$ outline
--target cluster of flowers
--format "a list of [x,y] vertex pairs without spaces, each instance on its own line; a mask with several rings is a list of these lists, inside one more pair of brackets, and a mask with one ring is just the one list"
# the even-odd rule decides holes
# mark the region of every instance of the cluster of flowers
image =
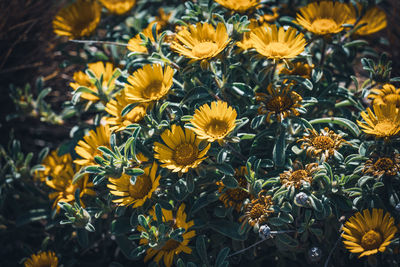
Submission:
[[[149,59],[160,42],[169,49],[169,56],[161,55],[161,63],[145,64],[126,77],[110,62],[89,63],[86,72],[76,72],[70,85],[74,90],[74,97],[87,102],[87,109],[95,105],[103,105],[98,125],[79,141],[74,149],[77,157],[52,151],[42,162],[44,169],[36,173],[36,179],[53,189],[48,198],[54,199],[53,208],[58,212],[60,203],[74,203],[79,188],[80,204],[85,208],[85,198],[92,198],[98,195],[93,179],[95,171],[91,167],[109,167],[105,154],[121,159],[119,173],[105,174],[108,191],[114,197],[113,202],[118,206],[144,207],[146,203],[157,203],[163,193],[172,191],[166,176],[175,175],[174,179],[202,176],[200,172],[216,168],[217,159],[227,151],[243,163],[220,172],[234,179],[219,179],[211,184],[218,187],[217,195],[226,208],[234,210],[242,230],[249,226],[257,230],[262,226],[274,222],[274,217],[284,221],[284,209],[277,210],[276,206],[286,205],[280,197],[294,191],[293,202],[299,209],[306,209],[318,202],[311,187],[317,176],[327,172],[327,163],[344,157],[337,151],[343,146],[353,147],[354,143],[345,140],[344,135],[326,127],[318,131],[308,124],[302,137],[294,137],[297,130],[286,128],[287,120],[294,120],[307,112],[302,93],[295,91],[302,82],[311,80],[316,64],[323,69],[327,43],[338,34],[342,39],[372,34],[386,27],[386,14],[377,7],[356,6],[332,1],[313,2],[299,9],[294,27],[278,26],[272,23],[279,18],[278,8],[271,9],[272,13],[251,15],[263,6],[259,0],[215,0],[218,4],[233,12],[249,15],[251,19],[238,41],[226,23],[201,22],[176,26],[176,33],[163,32],[172,16],[161,10],[159,16],[125,45],[133,57],[138,56]],[[285,131],[292,131],[293,150],[305,151],[308,164],[294,161],[291,170],[279,171],[277,178],[264,179],[258,188],[254,178],[258,175],[251,166],[249,156],[241,154],[236,145],[242,142],[237,130],[247,122],[243,119],[249,104],[240,109],[230,101],[226,91],[226,77],[219,74],[215,64],[225,61],[228,53],[244,53],[270,65],[269,72],[272,78],[265,91],[259,89],[252,100],[262,121],[278,129],[278,141],[288,135]],[[383,252],[393,239],[397,231],[393,217],[382,209],[375,208],[371,211],[367,208],[350,217],[342,228],[345,247],[352,253],[358,253],[360,257]],[[145,261],[152,259],[158,263],[162,258],[166,266],[173,265],[174,257],[182,253],[191,254],[189,243],[196,233],[192,228],[196,220],[188,220],[186,205],[194,206],[192,201],[185,202],[168,199],[173,208],[162,208],[162,221],[170,224],[171,231],[182,229],[182,239],[161,239],[162,231],[156,232],[156,241],[147,238],[149,230],[141,224],[135,229],[141,234],[139,243],[146,251]],[[382,138],[386,148],[400,133],[400,90],[390,83],[378,84],[368,93],[373,107],[359,113],[363,120],[356,122],[367,135],[375,136],[377,145]],[[112,13],[118,15],[127,14],[136,4],[135,0],[107,0],[93,1],[79,0],[58,12],[54,22],[54,33],[73,39],[90,35],[100,22],[102,5]],[[187,70],[178,65],[194,66],[196,71],[211,73],[219,91],[207,91],[215,100],[198,106],[195,100],[183,109],[187,113],[178,115],[167,100],[183,105],[183,97],[171,89],[175,86],[185,89],[187,81],[182,78]],[[400,157],[392,146],[379,156],[372,155],[362,166],[361,173],[377,177],[398,176],[400,169]],[[146,149],[126,159],[119,148],[115,149],[115,139],[126,140],[141,126],[143,135],[135,135],[134,139],[141,139]],[[324,42],[319,62],[305,61],[301,58],[310,43],[319,38]],[[26,260],[25,266],[39,266],[38,262],[57,267],[58,260],[53,252],[43,252]],[[156,111],[165,112],[169,122],[156,124],[148,119]],[[145,212],[148,224],[153,225],[157,217],[157,207],[152,205]],[[301,27],[308,33],[298,32],[297,27]],[[175,55],[181,56],[178,60],[170,59]],[[307,33],[313,36],[311,41],[306,37]],[[142,171],[132,175],[138,168]],[[294,222],[290,215],[288,223]],[[285,153],[274,158],[285,157]]]

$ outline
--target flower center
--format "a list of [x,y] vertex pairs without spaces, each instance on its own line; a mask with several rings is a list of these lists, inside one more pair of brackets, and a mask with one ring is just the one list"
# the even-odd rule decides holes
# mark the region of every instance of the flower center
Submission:
[[257,219],[261,218],[264,214],[265,206],[259,203],[258,203],[254,205],[253,206],[250,211],[250,217],[253,219]]
[[266,104],[267,109],[270,110],[274,111],[278,113],[282,111],[288,110],[293,104],[293,102],[291,98],[286,95],[282,96],[276,96],[270,99]]
[[225,121],[217,119],[212,119],[209,123],[205,128],[207,133],[208,134],[213,137],[219,137],[224,135],[228,130],[228,125]]
[[379,170],[383,170],[387,171],[392,169],[394,166],[394,162],[389,158],[380,158],[374,163],[374,167]]
[[289,46],[285,43],[279,42],[271,42],[266,46],[266,50],[268,50],[270,55],[273,56],[285,56],[289,54],[290,50]]
[[396,129],[396,125],[392,122],[388,120],[383,120],[385,121],[379,122],[375,125],[374,130],[378,132],[380,134],[385,136],[389,135]]
[[143,98],[154,99],[152,98],[157,98],[160,96],[160,92],[162,89],[163,85],[161,81],[155,80],[156,81],[152,81],[143,91],[142,94]]
[[331,19],[321,18],[319,19],[317,19],[312,23],[311,28],[316,32],[323,33],[321,34],[331,33],[335,31],[338,27],[338,26],[335,21]]
[[197,44],[194,46],[192,51],[195,56],[200,58],[204,58],[213,56],[213,54],[218,48],[217,44],[211,41],[206,41]]
[[318,149],[326,150],[334,147],[334,141],[328,136],[316,136],[312,142],[312,145]]
[[197,158],[198,154],[198,149],[192,144],[184,143],[176,147],[174,154],[174,160],[180,165],[189,165],[193,163]]
[[151,179],[149,176],[145,175],[141,175],[136,178],[136,181],[134,185],[133,186],[130,182],[129,187],[129,193],[132,198],[137,199],[141,199],[145,197],[150,191],[152,187],[152,184]]
[[369,230],[368,232],[364,234],[361,240],[361,244],[364,249],[366,250],[370,250],[377,249],[382,243],[382,236],[380,233],[373,230]]
[[180,243],[178,241],[171,239],[167,241],[161,249],[161,250],[169,252],[169,251],[173,251],[179,247]]
[[308,175],[307,171],[303,170],[297,170],[295,171],[291,174],[290,179],[292,181],[297,181],[295,182],[301,181],[308,177]]

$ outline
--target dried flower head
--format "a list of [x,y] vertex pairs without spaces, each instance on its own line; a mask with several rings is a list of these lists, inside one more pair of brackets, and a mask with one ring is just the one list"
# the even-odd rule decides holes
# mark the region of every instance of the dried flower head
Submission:
[[388,156],[380,157],[376,154],[372,155],[372,157],[365,162],[363,170],[363,173],[367,174],[371,174],[374,176],[379,177],[383,175],[389,176],[393,176],[397,175],[400,171],[400,154],[396,153],[392,154],[394,155]]
[[280,68],[279,73],[279,74],[283,75],[287,75],[300,76],[304,78],[310,79],[311,77],[312,71],[314,67],[314,64],[311,65],[311,67],[308,63],[300,62],[296,62],[294,63],[288,63],[290,64],[289,68],[284,65]]
[[245,210],[245,215],[241,216],[240,220],[243,220],[243,226],[247,223],[252,226],[258,225],[259,226],[267,222],[267,220],[270,214],[274,212],[272,209],[273,204],[272,197],[272,196],[264,194],[266,193],[265,191],[261,191],[256,199],[251,200],[251,202],[247,204]]
[[296,142],[302,142],[301,148],[306,150],[307,155],[311,157],[320,157],[324,162],[328,159],[345,143],[347,143],[340,134],[336,134],[335,132],[326,127],[319,133],[314,129],[308,129],[307,131],[308,133],[302,138]]
[[280,174],[280,178],[281,184],[287,186],[285,187],[293,186],[298,189],[299,188],[300,188],[302,184],[306,182],[310,184],[312,183],[313,175],[319,169],[318,167],[318,163],[310,163],[312,164],[307,164],[304,169],[290,170],[292,171],[284,171],[286,172]]

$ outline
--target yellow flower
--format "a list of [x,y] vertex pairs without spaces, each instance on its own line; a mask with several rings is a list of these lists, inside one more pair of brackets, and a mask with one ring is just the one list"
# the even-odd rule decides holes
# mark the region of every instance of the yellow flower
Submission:
[[143,104],[139,104],[132,109],[127,115],[121,116],[121,113],[124,108],[132,102],[127,100],[127,99],[125,94],[123,90],[121,93],[117,95],[115,100],[110,100],[107,104],[105,110],[112,117],[106,117],[105,120],[106,124],[110,125],[110,131],[120,131],[124,130],[127,126],[131,124],[140,122],[144,117],[146,115],[146,111],[148,104],[144,103]]
[[304,78],[310,79],[311,77],[312,70],[314,67],[313,63],[311,66],[307,63],[300,62],[296,62],[294,63],[290,62],[290,69],[285,66],[284,66],[279,70],[279,74],[284,75],[291,75],[300,76]]
[[348,143],[342,137],[341,135],[337,134],[333,131],[326,127],[319,133],[313,129],[308,129],[308,134],[296,142],[303,142],[300,148],[306,149],[306,154],[311,157],[320,157],[324,161],[333,156],[336,151],[341,147],[343,143]]
[[110,184],[107,185],[110,190],[111,194],[120,198],[113,200],[113,202],[121,206],[127,206],[134,205],[131,207],[136,208],[142,206],[146,200],[151,198],[153,193],[159,186],[160,175],[156,176],[157,168],[157,164],[153,163],[152,167],[148,166],[144,168],[144,174],[137,177],[134,184],[131,183],[131,176],[124,174],[119,178],[109,178]]
[[370,96],[369,94],[368,98],[373,100],[372,104],[375,105],[382,105],[391,104],[396,105],[397,108],[400,108],[400,88],[396,89],[394,85],[390,84],[384,84],[382,89],[372,89],[370,92]]
[[264,14],[259,16],[258,19],[258,20],[261,24],[266,23],[271,23],[275,21],[279,18],[278,8],[277,7],[273,7],[272,9],[271,7],[272,13],[273,14]]
[[321,2],[313,2],[304,7],[300,8],[299,13],[297,13],[296,23],[300,24],[303,27],[308,31],[313,33],[319,35],[335,34],[340,32],[344,29],[342,25],[351,22],[351,9],[349,5],[343,3],[330,1],[323,1]]
[[199,139],[205,139],[209,142],[219,141],[220,142],[231,132],[233,131],[236,125],[237,112],[225,102],[221,101],[216,101],[211,103],[211,107],[207,104],[202,105],[199,109],[196,109],[195,113],[192,120],[189,122],[194,126],[193,131],[197,134]]
[[352,253],[361,253],[358,258],[365,256],[373,255],[379,252],[384,252],[396,233],[397,229],[394,223],[394,220],[387,211],[383,216],[383,210],[373,208],[372,215],[368,209],[364,210],[362,215],[359,211],[346,222],[343,228],[344,233],[342,234],[344,246]]
[[[115,86],[115,78],[112,79],[112,76],[115,70],[116,70],[111,63],[107,62],[104,66],[104,63],[100,61],[95,63],[88,63],[88,69],[91,70],[98,79],[103,75],[102,91],[107,95],[111,93]],[[96,93],[99,93],[97,87],[90,81],[90,77],[83,72],[79,71],[74,73],[73,78],[75,82],[69,85],[76,91],[81,85],[88,88]],[[98,101],[99,97],[89,93],[82,93],[80,97],[87,100],[94,102]]]
[[252,226],[258,225],[259,226],[267,222],[269,215],[274,212],[272,208],[274,204],[272,200],[272,196],[268,195],[266,195],[264,190],[259,193],[259,194],[257,198],[252,200],[251,202],[246,205],[246,211],[244,215],[240,217],[241,222],[243,220],[242,227],[247,223]]
[[391,156],[378,157],[377,155],[373,155],[371,158],[366,161],[363,169],[363,173],[369,174],[370,173],[374,176],[380,177],[380,176],[384,175],[389,176],[393,176],[397,175],[400,171],[400,154],[396,153],[395,153]]
[[[357,27],[358,25],[367,24],[355,31],[355,35],[369,35],[377,32],[387,27],[387,22],[386,13],[378,7],[369,8],[354,27]],[[352,5],[351,10],[352,17],[348,24],[354,24],[357,20],[356,11]],[[359,13],[362,13],[362,5],[357,3]]]
[[[147,250],[144,262],[146,262],[155,256],[154,261],[158,264],[161,259],[163,258],[165,266],[168,267],[172,266],[174,256],[179,254],[183,252],[187,254],[192,254],[192,249],[188,245],[190,241],[196,234],[195,230],[188,231],[188,229],[194,225],[194,221],[187,221],[187,216],[185,212],[185,204],[182,203],[178,209],[174,217],[172,210],[167,210],[162,208],[163,220],[164,223],[169,223],[173,229],[181,228],[185,229],[185,233],[183,235],[182,233],[183,241],[181,242],[171,239],[167,240],[162,246],[150,247]],[[141,239],[139,243],[142,245],[148,244],[148,239]],[[155,219],[155,213],[154,208],[148,213]],[[140,225],[138,228],[139,231],[143,232],[144,230]]]
[[70,154],[65,154],[61,156],[58,156],[58,152],[55,150],[48,155],[44,159],[42,163],[45,169],[40,171],[36,171],[35,173],[35,177],[34,178],[43,182],[49,177],[56,177],[60,175],[68,165],[72,163],[72,159]]
[[302,97],[296,92],[291,90],[292,83],[291,85],[290,83],[281,87],[273,88],[271,83],[267,88],[268,94],[262,93],[256,93],[256,100],[261,102],[258,110],[260,114],[267,114],[266,120],[270,123],[271,116],[275,114],[275,116],[279,122],[285,118],[289,116],[297,116],[300,114],[298,108],[302,107],[300,103],[302,101]]
[[114,14],[121,15],[126,13],[131,10],[136,3],[136,0],[99,0],[110,12]]
[[[132,38],[128,41],[128,45],[127,47],[130,51],[138,53],[148,53],[148,51],[147,47],[143,44],[143,40],[141,39],[140,34],[137,34],[136,36]],[[148,27],[145,28],[142,32],[143,35],[147,38],[153,43],[155,43],[155,40],[152,31],[152,27],[153,23],[150,23]],[[157,32],[156,30],[158,37],[158,29]]]
[[247,50],[253,48],[254,48],[254,46],[252,40],[250,39],[251,31],[259,27],[264,27],[268,27],[269,25],[265,23],[261,23],[261,26],[260,25],[259,21],[252,19],[249,24],[248,28],[250,31],[243,33],[242,41],[240,41],[236,42],[236,44],[239,48],[243,50]]
[[174,72],[172,68],[168,66],[165,66],[164,71],[162,66],[158,64],[152,65],[146,65],[141,69],[139,69],[132,74],[128,78],[128,83],[125,84],[125,90],[126,98],[131,101],[136,102],[148,102],[157,101],[163,98],[168,94],[171,87],[173,83],[173,76]]
[[199,150],[201,139],[197,138],[194,132],[188,129],[183,130],[181,126],[172,125],[170,130],[165,130],[161,135],[162,140],[164,141],[165,145],[157,142],[154,143],[155,158],[159,160],[162,164],[161,166],[176,172],[186,173],[191,168],[196,168],[206,157],[206,155],[211,145],[209,144],[201,150]]
[[[89,182],[89,176],[85,175],[74,183],[72,182],[75,173],[72,164],[65,168],[63,172],[59,175],[50,179],[46,180],[46,185],[55,190],[56,192],[49,193],[49,199],[53,200],[54,198],[53,208],[56,208],[57,212],[59,212],[60,208],[57,204],[61,202],[71,203],[75,201],[75,192],[79,187],[80,193],[80,199],[85,195],[95,196],[96,194],[92,188],[94,186],[92,182]],[[84,204],[81,200],[81,205],[84,206]]]
[[188,29],[184,29],[178,32],[176,36],[176,40],[172,44],[170,48],[181,55],[191,59],[191,63],[195,61],[206,61],[215,57],[225,49],[228,44],[230,40],[225,25],[222,23],[218,23],[216,30],[211,24],[198,22],[196,25],[190,25]]
[[242,13],[248,11],[248,10],[256,8],[260,6],[260,0],[214,0],[218,3],[228,9],[230,9]]
[[400,110],[395,107],[397,106],[393,104],[383,105],[378,105],[373,105],[374,114],[369,107],[367,109],[367,113],[364,111],[360,113],[365,122],[357,121],[358,124],[362,129],[365,133],[376,136],[378,138],[384,138],[386,142],[389,138],[393,137],[399,133],[400,129]]
[[84,36],[88,36],[95,30],[98,25],[100,21],[101,13],[101,8],[100,4],[96,1],[92,0],[87,1],[85,0],[78,0],[78,1],[66,7],[61,9],[57,14],[53,21],[53,25],[54,33],[60,36],[67,36],[71,39],[78,38]]
[[227,188],[222,181],[217,182],[218,188],[219,193],[222,193],[219,198],[224,204],[226,208],[232,207],[238,212],[240,212],[243,202],[252,196],[246,191],[248,188],[248,183],[245,177],[247,173],[247,168],[243,166],[242,167],[235,169],[235,178],[238,183],[238,187],[234,188]]
[[303,52],[306,45],[306,41],[302,33],[297,34],[297,30],[291,27],[290,27],[285,31],[283,27],[277,28],[276,25],[271,25],[268,27],[260,27],[253,30],[250,35],[250,39],[253,43],[253,45],[257,52],[266,57],[273,60],[288,59],[294,58],[298,55]]
[[311,184],[313,179],[313,175],[317,170],[318,172],[318,163],[310,163],[312,164],[307,164],[304,169],[300,169],[293,171],[286,171],[280,174],[280,178],[281,184],[285,186],[286,187],[293,186],[298,189],[300,188],[302,184],[306,182],[310,184]]
[[110,148],[110,138],[111,132],[108,125],[101,125],[96,128],[96,131],[90,130],[88,135],[84,136],[84,141],[80,140],[75,148],[76,153],[84,159],[77,159],[73,162],[78,165],[85,166],[96,165],[94,158],[96,156],[100,156],[102,155],[101,151],[97,149],[100,146],[104,146]]
[[58,259],[54,252],[50,251],[46,251],[48,252],[41,252],[36,254],[32,254],[31,257],[24,262],[24,266],[27,267],[57,267],[58,265]]

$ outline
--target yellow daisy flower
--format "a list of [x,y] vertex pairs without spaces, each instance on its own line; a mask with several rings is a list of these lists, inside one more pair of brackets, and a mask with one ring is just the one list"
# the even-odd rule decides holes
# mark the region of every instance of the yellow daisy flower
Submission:
[[383,216],[384,211],[381,209],[377,209],[373,208],[372,215],[368,209],[364,210],[362,215],[359,211],[346,222],[343,228],[344,233],[342,234],[344,246],[352,253],[361,253],[358,258],[375,254],[379,252],[384,252],[396,234],[397,230],[393,219],[387,211]]
[[105,7],[113,14],[122,15],[130,11],[136,3],[136,0],[99,0],[103,5]]
[[[75,201],[75,192],[79,187],[80,193],[80,199],[85,195],[95,196],[96,194],[92,188],[94,186],[92,182],[89,182],[89,176],[85,175],[76,182],[74,183],[72,182],[75,173],[71,164],[59,175],[50,179],[46,180],[46,185],[55,190],[56,192],[49,193],[49,199],[54,200],[53,209],[56,208],[57,212],[59,212],[60,208],[57,204],[61,202],[71,203]],[[84,206],[84,203],[81,201],[81,205]]]
[[44,159],[41,165],[43,165],[45,169],[46,170],[36,171],[35,174],[34,178],[43,182],[49,177],[56,177],[62,173],[66,167],[67,166],[72,163],[72,159],[70,154],[65,154],[61,156],[58,156],[58,152],[55,150],[48,154]]
[[[163,258],[165,266],[168,267],[172,266],[174,256],[181,253],[192,254],[192,249],[188,245],[190,241],[196,234],[195,230],[188,231],[190,227],[194,226],[194,220],[187,221],[187,216],[185,212],[185,205],[183,202],[179,207],[174,217],[172,210],[167,210],[162,208],[163,220],[164,223],[170,223],[173,229],[181,228],[185,229],[185,233],[182,235],[183,241],[181,242],[171,239],[165,242],[162,246],[158,246],[153,248],[148,248],[143,262],[146,262],[155,256],[154,261],[158,264],[161,259]],[[148,239],[142,239],[138,242],[142,245],[148,244]],[[154,208],[148,213],[155,219],[155,213]],[[140,225],[138,228],[139,231],[143,232],[144,230]]]
[[343,3],[330,1],[323,1],[321,2],[313,2],[304,7],[300,8],[299,13],[297,13],[296,23],[297,23],[303,27],[308,31],[313,33],[319,35],[335,34],[340,32],[344,29],[342,25],[351,22],[351,9],[349,5]]
[[259,21],[252,19],[249,24],[248,28],[250,31],[243,33],[243,36],[241,41],[237,41],[236,44],[241,50],[248,50],[255,47],[254,46],[253,43],[250,37],[251,31],[259,27],[268,27],[270,25],[266,23],[261,23],[261,26],[260,25]]
[[[88,63],[88,69],[92,71],[99,80],[102,75],[103,77],[102,90],[107,96],[111,93],[115,87],[115,77],[111,80],[113,73],[117,69],[113,67],[113,64],[108,62],[104,64],[103,62],[99,61],[100,62],[92,63]],[[97,87],[90,81],[90,77],[83,72],[79,71],[74,73],[73,78],[75,82],[70,83],[70,85],[75,91],[81,86],[87,87],[94,92],[98,93]],[[80,97],[87,100],[94,102],[98,101],[99,97],[89,93],[82,93]]]
[[335,152],[344,144],[342,143],[348,143],[342,137],[342,136],[329,129],[330,128],[326,127],[319,133],[313,129],[308,129],[308,134],[296,142],[303,142],[301,146],[302,149],[306,149],[306,154],[311,157],[315,158],[316,157],[320,157],[324,161],[333,156]]
[[280,123],[285,117],[291,116],[297,116],[300,114],[298,108],[302,107],[301,103],[302,97],[296,92],[291,90],[292,84],[289,83],[280,87],[273,87],[271,83],[267,88],[268,94],[262,93],[256,93],[256,100],[261,102],[258,111],[261,114],[267,114],[266,119],[269,123],[273,114]]
[[161,167],[167,168],[175,172],[187,173],[190,168],[195,168],[206,158],[206,155],[211,145],[209,143],[203,150],[199,150],[201,139],[197,138],[194,132],[186,128],[183,132],[182,126],[172,125],[170,130],[165,130],[161,135],[162,140],[164,141],[165,145],[158,142],[154,142],[154,149],[155,153],[154,157],[162,163]]
[[367,108],[367,113],[364,111],[360,113],[365,122],[357,121],[358,125],[360,126],[365,133],[376,136],[378,138],[384,138],[386,142],[390,138],[395,136],[399,133],[400,129],[400,109],[396,108],[396,105],[392,104],[384,105],[378,105],[376,103],[373,107],[374,112],[372,112],[370,108]]
[[228,9],[230,9],[238,12],[243,13],[251,9],[252,9],[256,8],[260,6],[260,0],[214,0],[218,3]]
[[307,164],[304,169],[300,169],[296,170],[286,171],[280,174],[280,178],[281,184],[285,186],[286,187],[293,186],[298,189],[300,188],[302,184],[306,182],[310,184],[312,183],[313,178],[313,174],[319,169],[318,167],[318,163],[310,163],[312,164]]
[[274,204],[272,200],[272,196],[266,195],[266,191],[262,190],[259,194],[257,198],[252,200],[251,202],[246,205],[246,210],[244,215],[240,217],[240,220],[243,221],[242,226],[247,223],[251,226],[259,225],[259,226],[267,222],[269,215],[274,212],[272,208]]
[[296,62],[294,63],[290,62],[290,69],[288,68],[283,64],[279,71],[279,74],[284,75],[291,75],[300,76],[304,78],[309,79],[311,78],[312,70],[314,68],[314,64],[311,65],[311,66],[307,63],[300,62]]
[[146,65],[141,69],[139,69],[132,74],[128,78],[128,83],[125,84],[125,94],[127,99],[134,102],[148,102],[157,101],[163,98],[168,94],[171,87],[173,83],[173,78],[174,72],[172,68],[166,65],[165,68],[158,64],[152,65]]
[[250,39],[253,43],[253,45],[257,52],[269,59],[277,60],[284,59],[289,59],[294,58],[298,55],[303,52],[306,45],[306,41],[302,33],[297,34],[297,30],[291,27],[290,27],[285,31],[283,27],[277,28],[274,24],[267,27],[260,27],[253,30],[250,35]]
[[104,117],[106,124],[110,125],[110,131],[120,131],[124,130],[127,126],[131,124],[140,122],[144,117],[146,115],[146,111],[148,104],[144,103],[138,105],[131,110],[127,115],[121,116],[121,113],[124,108],[132,102],[127,100],[127,99],[125,94],[123,90],[121,93],[117,95],[115,100],[111,100],[106,104],[105,111],[112,117]]
[[[131,38],[128,42],[128,47],[127,45],[128,50],[132,51],[133,52],[146,54],[148,51],[147,47],[143,44],[143,40],[141,39],[140,34],[137,34],[135,37]],[[152,27],[153,23],[150,23],[148,27],[145,28],[142,32],[143,35],[149,39],[153,43],[155,43],[155,40],[152,31]],[[157,31],[157,37],[158,35],[158,29]]]
[[109,178],[110,183],[106,186],[110,189],[111,194],[120,198],[113,200],[113,202],[121,206],[127,206],[134,205],[131,207],[136,208],[142,206],[146,200],[151,198],[153,193],[159,186],[160,175],[156,176],[157,168],[157,164],[153,163],[152,167],[148,166],[144,168],[144,174],[137,177],[135,184],[131,184],[131,176],[124,174],[119,178]]
[[221,142],[229,133],[233,131],[236,125],[237,112],[225,102],[221,101],[216,101],[211,103],[211,107],[207,104],[202,105],[199,109],[196,109],[195,113],[192,120],[189,122],[194,126],[193,130],[197,135],[201,139],[205,139],[209,142],[213,142],[216,141]]
[[219,193],[222,193],[218,199],[223,202],[226,208],[232,207],[238,212],[240,212],[243,202],[247,199],[251,197],[247,190],[249,185],[245,176],[247,173],[247,168],[243,166],[242,167],[235,169],[235,176],[234,176],[238,183],[238,188],[227,188],[222,181],[217,182],[218,188]]
[[88,36],[95,30],[98,25],[100,21],[101,15],[101,8],[100,4],[96,1],[92,0],[87,1],[85,0],[79,0],[74,3],[66,7],[61,9],[57,14],[53,21],[53,27],[54,33],[60,36],[67,36],[71,39],[78,38],[84,36]]
[[75,152],[83,158],[74,160],[74,163],[78,165],[85,166],[96,165],[94,158],[96,156],[100,156],[102,155],[101,151],[97,149],[100,146],[104,146],[110,148],[110,138],[111,132],[108,125],[99,125],[94,132],[94,130],[90,130],[88,135],[84,136],[84,140],[80,140],[75,148]]
[[[356,35],[360,35],[362,36],[366,35],[370,35],[379,31],[387,27],[387,20],[386,13],[378,7],[373,7],[368,9],[358,22],[354,27],[367,23],[355,32]],[[356,11],[352,5],[351,8],[352,19],[347,23],[354,24],[357,20]],[[362,5],[358,3],[357,5],[360,13],[362,12]]]
[[390,84],[384,84],[382,89],[373,89],[371,90],[369,95],[368,96],[369,99],[372,99],[372,104],[375,105],[382,105],[391,104],[396,105],[397,108],[400,108],[400,88],[396,89],[394,85]]
[[57,267],[58,265],[58,258],[53,251],[47,251],[45,252],[41,252],[36,254],[32,254],[30,258],[29,258],[24,262],[24,266],[27,267]]
[[371,174],[374,176],[379,177],[383,175],[389,176],[393,176],[397,175],[400,171],[400,154],[396,153],[395,153],[391,156],[387,156],[379,157],[376,155],[374,155],[364,163],[363,173],[369,174]]
[[197,61],[202,61],[206,62],[210,59],[215,57],[225,49],[228,44],[230,40],[225,25],[222,23],[218,23],[216,30],[211,24],[198,22],[196,25],[190,25],[188,29],[185,28],[177,33],[176,37],[175,35],[176,40],[172,44],[170,48],[181,55],[191,59],[190,63]]
[[272,14],[268,14],[260,15],[257,20],[262,24],[265,23],[273,23],[275,21],[279,18],[278,7],[273,7],[272,9],[271,7]]

